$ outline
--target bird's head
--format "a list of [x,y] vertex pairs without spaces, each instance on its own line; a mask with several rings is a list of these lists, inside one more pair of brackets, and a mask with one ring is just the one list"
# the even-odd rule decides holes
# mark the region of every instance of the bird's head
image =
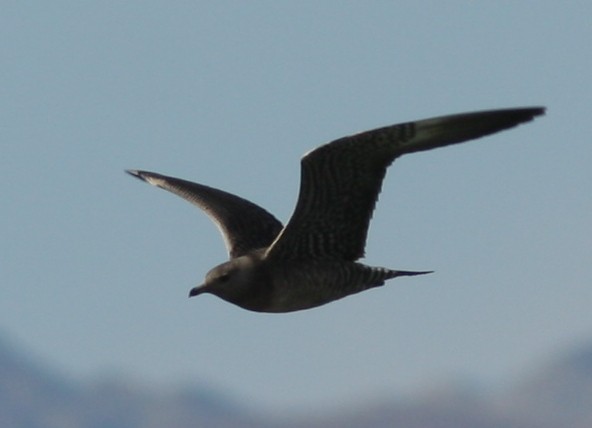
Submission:
[[195,287],[190,290],[189,297],[193,297],[205,293],[213,294],[224,300],[238,305],[243,307],[243,302],[253,290],[255,276],[259,265],[258,259],[250,255],[246,255],[231,260],[215,267],[208,272],[202,285]]

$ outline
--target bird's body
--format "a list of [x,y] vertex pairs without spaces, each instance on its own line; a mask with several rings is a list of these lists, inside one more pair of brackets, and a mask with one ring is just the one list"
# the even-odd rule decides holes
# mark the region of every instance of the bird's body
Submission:
[[[420,274],[425,272],[403,272],[371,267],[356,262],[324,260],[273,262],[266,260],[265,249],[261,249],[219,265],[210,271],[206,277],[206,285],[194,288],[189,296],[194,296],[205,291],[210,292],[227,301],[249,310],[261,312],[289,312],[311,308],[376,286],[383,285],[385,280],[396,276]],[[231,287],[227,283],[227,277],[236,279]]]
[[190,296],[210,293],[248,310],[263,312],[288,312],[312,308],[370,288],[383,285],[385,280],[400,276],[418,275],[430,272],[403,271],[372,267],[356,262],[363,256],[369,222],[388,166],[398,157],[404,154],[467,141],[510,128],[544,113],[544,108],[519,108],[452,115],[386,127],[342,138],[313,150],[303,157],[300,195],[293,215],[285,227],[271,214],[249,201],[214,188],[150,172],[133,170],[129,173],[149,183],[170,191],[197,205],[211,217],[221,230],[231,259],[208,272],[204,285],[191,289]]

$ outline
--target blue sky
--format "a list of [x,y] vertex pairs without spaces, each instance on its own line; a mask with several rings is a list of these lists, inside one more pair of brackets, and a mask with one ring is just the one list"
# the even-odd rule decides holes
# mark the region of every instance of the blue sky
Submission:
[[[334,405],[420,390],[447,379],[460,377],[502,385],[564,348],[592,338],[590,249],[592,200],[590,123],[592,85],[590,6],[584,2],[367,2],[7,2],[0,17],[0,146],[0,177],[4,186],[0,234],[0,331],[70,376],[85,379],[115,373],[163,384],[210,384],[253,405],[281,408]],[[249,313],[210,296],[189,300],[186,296],[211,267],[227,259],[222,239],[207,217],[182,200],[125,176],[124,168],[146,169],[203,183],[252,199],[286,222],[297,199],[300,156],[316,146],[345,135],[393,123],[470,110],[545,104],[549,114],[533,123],[483,140],[400,158],[389,171],[370,230],[366,261],[373,265],[412,270],[436,270],[433,275],[393,280],[383,287],[309,311],[283,315]]]

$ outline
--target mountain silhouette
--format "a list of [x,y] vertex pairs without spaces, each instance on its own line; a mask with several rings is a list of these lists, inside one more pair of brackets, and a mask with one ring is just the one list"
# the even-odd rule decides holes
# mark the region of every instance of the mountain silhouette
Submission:
[[29,357],[27,353],[0,336],[0,427],[8,428],[161,428],[229,427],[348,428],[358,427],[377,428],[395,427],[406,428],[587,428],[592,427],[592,344],[563,354],[504,390],[486,394],[456,385],[444,385],[429,393],[404,399],[362,400],[355,406],[348,406],[346,410],[328,410],[326,414],[293,414],[283,417],[276,412],[271,417],[259,409],[246,408],[231,397],[225,396],[212,388],[199,385],[163,391],[156,387],[148,387],[138,382],[112,377],[85,383],[71,379]]

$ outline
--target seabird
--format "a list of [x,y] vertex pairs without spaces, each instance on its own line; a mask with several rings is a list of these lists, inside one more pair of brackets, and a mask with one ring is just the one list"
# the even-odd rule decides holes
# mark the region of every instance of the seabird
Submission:
[[529,107],[464,113],[393,125],[341,138],[310,151],[301,159],[301,184],[296,208],[285,227],[269,212],[248,200],[215,188],[147,171],[127,170],[133,176],[178,195],[201,208],[218,226],[224,238],[230,260],[215,267],[207,273],[204,284],[190,290],[189,297],[210,293],[250,311],[281,313],[309,309],[384,284],[385,280],[400,276],[422,275],[432,271],[410,271],[368,266],[356,261],[363,257],[369,224],[388,165],[401,155],[463,142],[498,132],[532,120],[546,111],[543,107]]

